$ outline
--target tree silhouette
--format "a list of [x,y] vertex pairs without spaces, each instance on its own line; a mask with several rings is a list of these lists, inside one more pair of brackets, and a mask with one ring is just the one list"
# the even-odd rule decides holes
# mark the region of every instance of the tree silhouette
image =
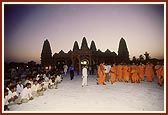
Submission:
[[138,62],[137,61],[137,59],[134,55],[132,61],[134,63]]
[[138,59],[141,63],[142,62],[144,61],[144,56],[142,55],[140,55]]
[[148,52],[145,52],[144,56],[145,54],[145,60],[148,61],[149,61],[150,57]]

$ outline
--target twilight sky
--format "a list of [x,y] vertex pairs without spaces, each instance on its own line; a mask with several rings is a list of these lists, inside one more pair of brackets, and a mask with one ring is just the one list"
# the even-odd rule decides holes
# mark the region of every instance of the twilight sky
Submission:
[[98,4],[33,4],[22,4],[18,5],[14,4],[5,4],[4,7],[4,60],[8,62],[14,61],[21,62],[27,62],[33,60],[40,64],[40,58],[43,44],[45,39],[49,40],[52,52],[52,54],[57,53],[61,50],[68,52],[71,48],[71,51],[76,40],[81,48],[82,37],[86,36],[89,48],[92,40],[94,40],[96,44],[97,49],[104,51],[107,49],[114,51],[118,54],[118,47],[120,38],[122,37],[125,39],[130,55],[130,59],[134,56],[139,57],[140,54],[144,54],[145,51],[149,52],[151,57],[156,58],[164,58],[164,4]]

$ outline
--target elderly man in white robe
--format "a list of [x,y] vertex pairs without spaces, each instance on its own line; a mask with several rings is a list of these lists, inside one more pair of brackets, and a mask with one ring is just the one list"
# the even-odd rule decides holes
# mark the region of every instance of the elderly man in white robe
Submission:
[[85,86],[89,85],[87,83],[88,72],[87,74],[87,67],[85,66],[83,66],[82,73],[82,80],[83,78],[82,83],[82,88],[85,84]]

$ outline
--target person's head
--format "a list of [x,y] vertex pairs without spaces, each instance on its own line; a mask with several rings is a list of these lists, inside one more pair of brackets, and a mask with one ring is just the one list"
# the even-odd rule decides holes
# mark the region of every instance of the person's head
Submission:
[[14,91],[15,86],[13,85],[11,86],[9,87],[11,88],[9,88],[11,92],[15,92]]
[[33,84],[37,85],[39,83],[37,82],[39,81],[35,80],[34,79]]
[[17,90],[16,86],[14,86],[14,92],[18,91]]
[[22,84],[22,80],[20,78],[17,82],[17,84],[21,85]]
[[5,87],[4,92],[4,96],[7,96],[8,95],[8,91]]
[[37,79],[36,78],[34,75],[32,79],[33,81]]
[[29,76],[28,77],[27,75],[26,80],[29,80]]
[[31,88],[31,83],[27,83],[26,86],[27,88]]
[[13,82],[12,81],[8,81],[7,84],[7,86],[8,88],[13,85]]
[[38,82],[40,85],[42,83],[42,79],[39,79]]
[[31,77],[29,77],[29,81],[33,81],[33,78]]

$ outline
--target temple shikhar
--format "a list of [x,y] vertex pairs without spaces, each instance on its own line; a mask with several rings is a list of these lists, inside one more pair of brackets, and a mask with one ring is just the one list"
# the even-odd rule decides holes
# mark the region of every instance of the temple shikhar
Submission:
[[85,63],[92,68],[96,68],[98,64],[99,64],[103,62],[107,64],[120,63],[129,63],[129,53],[125,40],[122,38],[120,39],[118,51],[118,56],[115,52],[111,52],[108,48],[105,52],[103,52],[99,49],[96,48],[96,45],[94,41],[91,41],[91,43],[90,48],[87,43],[87,39],[84,37],[83,37],[81,45],[81,47],[80,48],[77,41],[74,42],[73,49],[66,53],[62,50],[58,53],[54,53],[56,54],[52,55],[50,44],[48,40],[45,40],[43,46],[41,54],[41,65],[47,69],[52,69],[50,68],[56,67],[60,69],[62,69],[64,64],[68,65],[69,66],[74,66],[74,67],[77,72],[81,72],[81,66],[84,62]]

